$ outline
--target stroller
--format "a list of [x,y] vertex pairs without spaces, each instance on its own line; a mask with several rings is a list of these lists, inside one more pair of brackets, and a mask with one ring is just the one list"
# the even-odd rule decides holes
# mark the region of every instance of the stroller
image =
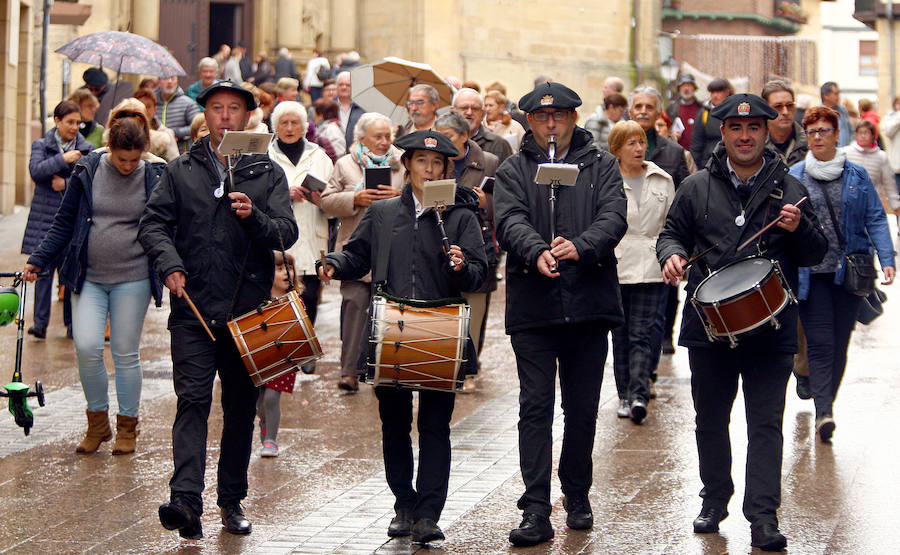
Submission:
[[22,380],[21,368],[25,318],[26,283],[22,278],[22,273],[0,273],[0,278],[13,278],[13,286],[0,286],[0,326],[4,326],[12,322],[17,322],[17,337],[15,366],[11,382],[3,386],[0,397],[8,397],[8,408],[16,423],[23,428],[25,436],[29,435],[35,419],[27,401],[27,397],[36,397],[41,408],[46,404],[42,385],[40,381],[35,382],[33,391]]

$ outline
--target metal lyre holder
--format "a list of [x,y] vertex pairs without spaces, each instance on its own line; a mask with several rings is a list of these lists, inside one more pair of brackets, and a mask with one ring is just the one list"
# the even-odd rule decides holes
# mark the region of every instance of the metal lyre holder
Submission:
[[[556,218],[555,213],[558,190],[560,186],[574,186],[579,173],[578,165],[572,164],[556,163],[556,136],[550,136],[548,140],[548,153],[549,163],[539,164],[537,172],[534,179],[535,183],[549,186],[549,203],[551,244],[556,237]],[[558,269],[558,264],[554,263],[550,270],[555,273]]]
[[425,183],[422,202],[423,206],[433,206],[439,231],[441,235],[442,248],[448,260],[449,265],[452,269],[457,266],[450,253],[450,241],[446,232],[443,220],[442,215],[448,206],[454,204],[456,187],[456,182],[452,179],[446,179],[442,180],[430,181]]
[[272,133],[261,133],[242,131],[226,131],[218,148],[218,152],[225,157],[227,166],[226,171],[228,186],[227,192],[225,188],[225,180],[221,181],[219,187],[214,193],[215,198],[221,198],[225,193],[234,191],[234,172],[235,160],[244,154],[266,154],[273,137]]

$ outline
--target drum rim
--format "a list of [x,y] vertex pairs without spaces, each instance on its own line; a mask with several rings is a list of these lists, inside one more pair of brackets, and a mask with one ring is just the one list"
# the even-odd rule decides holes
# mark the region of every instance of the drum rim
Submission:
[[[711,306],[730,302],[741,299],[762,283],[768,280],[775,271],[776,265],[775,261],[763,256],[754,255],[742,258],[731,262],[717,269],[703,279],[696,287],[691,297],[694,300],[702,306]],[[730,267],[754,259],[768,261],[772,266],[763,278],[751,284],[749,288],[745,290],[728,297],[714,301],[703,301],[697,298],[697,294],[706,283],[715,276]]]

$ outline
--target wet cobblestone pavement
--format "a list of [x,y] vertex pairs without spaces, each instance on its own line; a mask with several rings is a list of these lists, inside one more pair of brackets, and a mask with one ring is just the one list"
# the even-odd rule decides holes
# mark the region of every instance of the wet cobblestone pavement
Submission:
[[[662,360],[657,395],[642,426],[615,417],[617,402],[611,367],[608,360],[595,439],[592,503],[596,526],[590,531],[568,531],[556,476],[552,490],[554,541],[534,548],[511,548],[506,535],[521,519],[514,505],[522,489],[517,448],[517,383],[514,358],[503,328],[503,290],[494,295],[477,393],[458,396],[452,427],[453,456],[449,496],[440,524],[448,538],[425,549],[385,535],[394,500],[384,480],[376,403],[370,387],[363,385],[357,395],[338,392],[338,287],[326,287],[316,330],[326,352],[314,376],[300,376],[294,395],[282,397],[281,456],[270,459],[259,458],[257,436],[250,466],[250,493],[243,506],[254,526],[252,535],[240,537],[222,532],[215,504],[215,472],[222,411],[215,403],[211,414],[203,540],[186,541],[160,527],[155,508],[168,497],[167,483],[172,470],[170,430],[175,408],[164,308],[149,310],[141,347],[144,370],[141,430],[135,455],[114,457],[108,442],[95,455],[76,455],[74,449],[85,429],[84,400],[78,380],[73,347],[61,324],[61,305],[55,303],[47,341],[25,338],[23,371],[26,383],[41,379],[47,393],[46,407],[35,409],[35,426],[27,439],[9,416],[0,415],[0,504],[4,509],[0,533],[0,553],[413,553],[751,553],[748,524],[740,513],[746,438],[741,397],[735,403],[732,427],[736,494],[720,534],[694,535],[690,524],[701,506],[686,349]],[[896,553],[900,534],[895,515],[900,486],[896,473],[900,447],[890,432],[900,424],[897,330],[900,324],[900,294],[890,287],[886,314],[870,327],[857,327],[850,350],[848,369],[835,409],[837,427],[832,445],[819,443],[813,431],[813,402],[799,400],[790,381],[784,427],[783,501],[779,519],[791,553]],[[26,257],[17,254],[26,212],[0,218],[0,267],[4,271],[20,270]],[[0,329],[0,374],[13,371],[15,331],[9,326]],[[562,417],[557,407],[554,460],[558,463]]]

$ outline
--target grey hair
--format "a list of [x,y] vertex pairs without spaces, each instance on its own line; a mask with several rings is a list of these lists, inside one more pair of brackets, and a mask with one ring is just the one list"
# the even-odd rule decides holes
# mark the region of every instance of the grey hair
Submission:
[[218,70],[219,64],[214,58],[210,57],[203,57],[198,63],[198,69],[205,67],[212,67]]
[[473,89],[469,88],[461,88],[454,94],[452,104],[455,107],[458,99],[461,94],[470,94],[475,95],[478,99],[483,109],[484,99],[481,94],[477,91]]
[[360,138],[364,136],[371,125],[377,122],[383,121],[387,124],[389,129],[392,127],[390,118],[378,112],[366,112],[360,116],[354,128],[354,141],[358,142]]
[[438,117],[434,124],[434,129],[450,128],[459,135],[468,136],[471,131],[468,122],[463,115],[456,111],[450,111]]
[[663,110],[663,102],[661,93],[655,88],[649,85],[640,85],[631,91],[629,98],[629,108],[633,108],[634,101],[634,97],[639,94],[651,96],[655,97],[657,102],[657,110]]
[[285,47],[281,47],[278,52],[280,56],[286,57],[290,57],[290,51]]
[[306,110],[303,105],[295,101],[283,101],[278,103],[271,114],[271,124],[273,129],[277,131],[277,130],[281,117],[286,114],[294,114],[299,118],[304,129],[303,135],[305,136],[308,123],[308,118]]
[[413,86],[410,90],[410,94],[416,91],[420,91],[424,92],[429,102],[435,105],[439,103],[439,94],[435,88],[429,85],[425,84],[418,84]]
[[351,51],[343,55],[342,62],[348,62],[352,63],[359,62],[361,58],[359,53],[356,51]]

